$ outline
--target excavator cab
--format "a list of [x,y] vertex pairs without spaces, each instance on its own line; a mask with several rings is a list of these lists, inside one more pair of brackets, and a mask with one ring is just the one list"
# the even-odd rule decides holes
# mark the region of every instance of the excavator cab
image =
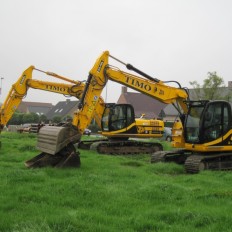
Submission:
[[186,143],[195,144],[203,144],[215,141],[215,145],[220,145],[219,144],[224,142],[224,138],[229,138],[226,135],[231,128],[231,107],[229,103],[225,101],[191,101],[188,103],[189,107],[189,111],[186,117],[185,122],[185,127],[184,134]]
[[184,141],[184,146],[180,149],[176,149],[171,151],[159,152],[153,154],[151,160],[152,163],[163,161],[168,162],[174,162],[185,165],[185,169],[187,173],[197,173],[203,170],[225,170],[232,169],[232,138],[231,123],[232,121],[231,106],[228,102],[221,100],[212,100],[214,101],[205,100],[203,101],[185,101],[188,106],[188,111],[183,119],[182,124],[183,133],[180,134]]
[[[133,127],[133,123],[135,123],[135,119],[134,108],[129,104],[106,104],[106,105],[101,122],[102,128],[102,132],[116,132],[116,131],[120,133],[130,133],[135,132],[136,129]],[[128,132],[128,126],[132,126],[130,130]]]
[[164,128],[164,121],[156,119],[136,118],[133,106],[129,104],[114,104],[106,104],[101,122],[102,135],[111,139],[115,138],[116,139],[122,138],[120,139],[137,138],[161,138],[163,134]]

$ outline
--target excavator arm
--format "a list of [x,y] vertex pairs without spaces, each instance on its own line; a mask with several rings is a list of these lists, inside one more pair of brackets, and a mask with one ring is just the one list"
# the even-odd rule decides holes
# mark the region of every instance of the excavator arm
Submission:
[[[155,78],[153,78],[146,74],[129,64],[126,64],[123,62],[110,55],[108,51],[105,51],[97,60],[90,72],[93,80],[100,81],[104,86],[108,80],[110,80],[131,88],[139,92],[147,95],[164,103],[168,104],[172,104],[176,103],[180,105],[178,110],[182,110],[185,113],[187,113],[187,106],[185,102],[188,98],[188,94],[186,90],[182,88],[178,82],[179,87],[173,87],[166,85],[161,81]],[[109,57],[118,61],[123,64],[129,69],[138,73],[144,77],[140,77],[123,71],[113,66],[109,65],[108,60]]]
[[29,68],[25,70],[15,84],[13,84],[9,92],[5,101],[1,107],[0,114],[0,122],[1,128],[5,125],[6,125],[18,107],[22,100],[26,94],[28,89],[28,87],[26,84],[26,82],[32,78],[32,72],[34,68],[34,66],[30,66]]
[[[78,81],[74,81],[65,77],[63,77],[51,72],[45,72],[41,70],[37,69],[32,65],[25,70],[16,82],[12,86],[3,104],[0,109],[0,121],[1,129],[9,121],[17,109],[19,105],[22,101],[24,97],[26,97],[27,93],[30,88],[35,89],[51,92],[59,94],[62,94],[66,96],[73,96],[80,99],[85,87],[85,83]],[[32,73],[34,69],[38,71],[43,72],[48,75],[70,82],[70,84],[61,83],[44,81],[33,79]],[[100,127],[101,124],[101,116],[104,110],[104,100],[100,97],[99,101],[93,116]]]
[[108,79],[112,81],[117,82],[121,84],[129,87],[140,92],[149,96],[166,104],[172,104],[177,103],[179,104],[181,109],[185,112],[187,112],[187,108],[185,103],[184,102],[187,98],[188,96],[185,90],[178,88],[171,87],[166,85],[162,82],[161,81],[157,82],[156,82],[149,80],[118,70],[113,67],[108,66],[106,69],[105,74]]

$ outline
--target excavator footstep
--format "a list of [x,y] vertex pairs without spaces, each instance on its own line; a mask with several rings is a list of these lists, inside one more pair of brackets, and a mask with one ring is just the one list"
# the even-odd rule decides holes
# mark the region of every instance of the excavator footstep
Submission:
[[65,155],[65,156],[58,153],[55,155],[51,155],[47,153],[44,153],[44,152],[25,162],[25,166],[29,168],[33,168],[48,167],[48,166],[60,168],[73,167],[80,167],[81,161],[80,163],[80,158],[79,153],[74,152],[74,151],[70,153]]

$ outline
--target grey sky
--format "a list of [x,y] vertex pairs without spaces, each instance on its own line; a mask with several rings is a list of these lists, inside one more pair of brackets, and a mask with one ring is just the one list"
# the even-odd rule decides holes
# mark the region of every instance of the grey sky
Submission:
[[[207,73],[215,71],[224,79],[226,86],[228,81],[232,80],[232,68],[231,64],[232,58],[232,0],[97,0],[1,0],[0,15],[0,59],[0,76],[4,77],[2,94],[0,102],[3,102],[11,86],[26,68],[33,65],[40,69],[53,72],[77,80],[86,80],[89,71],[97,58],[103,51],[109,50],[111,54],[127,63],[131,63],[136,67],[153,76],[164,81],[173,80],[180,82],[183,87],[190,87],[189,81],[197,80],[200,84],[207,77]],[[54,104],[61,100],[65,100],[65,96],[30,89],[25,100],[30,101],[37,101],[50,102]],[[110,82],[107,87],[107,102],[116,102],[122,89],[119,84]],[[56,80],[34,71],[34,79],[53,81]],[[105,91],[102,97],[106,96]]]

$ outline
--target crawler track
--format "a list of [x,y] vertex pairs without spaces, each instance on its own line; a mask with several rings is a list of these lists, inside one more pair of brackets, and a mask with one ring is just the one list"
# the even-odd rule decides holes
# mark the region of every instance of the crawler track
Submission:
[[152,154],[151,159],[151,163],[164,162],[174,162],[180,164],[184,164],[186,172],[194,174],[204,170],[232,170],[232,153],[228,152],[229,153],[193,153],[189,151],[183,150],[174,150],[172,151],[159,151]]
[[164,162],[174,162],[180,164],[184,164],[185,161],[187,157],[187,155],[184,150],[173,150],[171,151],[158,151],[152,154],[151,159],[151,163]]
[[80,141],[77,145],[77,147],[78,149],[89,150],[91,146],[93,146],[94,143],[102,142],[109,141],[106,139],[101,139],[103,140],[97,139],[95,140],[90,140]]
[[120,155],[124,155],[143,154],[151,154],[157,151],[160,151],[164,149],[160,143],[143,142],[137,141],[109,141],[107,142],[100,142],[92,144],[91,149],[97,150],[97,152],[101,154]]
[[205,155],[201,154],[196,154],[189,156],[186,160],[185,164],[185,168],[187,173],[197,173],[203,170],[232,170],[232,154],[230,153],[223,153],[217,154],[218,153],[214,154]]

